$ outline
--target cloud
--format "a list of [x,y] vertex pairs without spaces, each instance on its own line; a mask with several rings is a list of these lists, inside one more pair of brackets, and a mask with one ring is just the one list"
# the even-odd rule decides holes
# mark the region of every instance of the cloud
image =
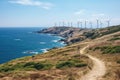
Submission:
[[8,2],[15,4],[16,4],[29,6],[33,6],[40,7],[46,9],[51,9],[54,5],[51,3],[47,2],[43,2],[36,0],[12,0]]
[[84,14],[86,10],[85,9],[81,9],[81,10],[74,13],[76,15],[83,15]]

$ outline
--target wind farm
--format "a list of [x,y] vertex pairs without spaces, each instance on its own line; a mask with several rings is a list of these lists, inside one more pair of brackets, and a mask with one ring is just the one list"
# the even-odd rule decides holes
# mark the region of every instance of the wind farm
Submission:
[[56,27],[75,27],[83,29],[96,29],[108,27],[113,25],[110,25],[111,21],[112,20],[107,20],[101,21],[103,20],[96,19],[96,23],[95,20],[91,21],[84,20],[84,21],[70,22],[66,21],[60,22],[55,22],[53,26]]

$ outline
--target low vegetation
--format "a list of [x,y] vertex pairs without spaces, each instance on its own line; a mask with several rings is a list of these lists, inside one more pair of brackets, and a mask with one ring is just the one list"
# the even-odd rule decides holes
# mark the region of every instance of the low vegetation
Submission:
[[25,63],[19,63],[14,65],[10,64],[12,65],[8,64],[6,64],[2,66],[0,66],[0,72],[6,72],[17,71],[24,70],[22,71],[27,70],[40,70],[44,69],[44,70],[52,68],[52,64],[49,64],[37,62],[38,63],[32,62],[29,62]]
[[111,41],[120,40],[120,38],[119,37],[115,37],[113,38],[112,38],[108,41]]
[[[79,54],[78,50],[78,46],[80,46],[80,49],[89,44],[89,41],[92,42],[93,42],[91,39],[94,39],[95,42],[94,43],[93,46],[90,46],[90,53],[89,50],[85,52],[88,53],[91,55],[93,55],[102,58],[106,61],[104,62],[110,62],[110,64],[106,64],[107,69],[108,67],[108,72],[106,73],[110,73],[110,74],[102,78],[106,78],[103,80],[110,80],[114,79],[115,80],[119,80],[120,78],[120,71],[116,71],[119,70],[120,60],[119,56],[120,52],[120,46],[117,40],[120,40],[120,34],[118,33],[113,36],[110,35],[108,43],[103,41],[105,39],[101,40],[105,43],[104,44],[99,40],[98,42],[95,38],[101,37],[101,36],[113,33],[119,31],[120,31],[120,26],[114,27],[114,25],[111,29],[111,27],[102,29],[92,30],[87,32],[83,32],[82,36],[80,35],[78,35],[77,39],[79,39],[81,37],[86,39],[89,38],[86,42],[83,41],[84,44],[79,43],[71,44],[68,45],[63,48],[59,48],[55,47],[54,48],[49,50],[48,52],[44,54],[40,54],[32,56],[21,58],[11,61],[7,63],[3,64],[0,65],[0,80],[6,80],[5,78],[7,77],[11,79],[12,80],[30,80],[28,79],[35,80],[39,80],[37,79],[44,80],[64,80],[62,79],[69,80],[76,80],[80,77],[87,73],[89,69],[92,69],[93,65],[89,58],[83,55]],[[104,54],[99,54],[99,52],[101,52]],[[116,54],[114,55],[109,55],[111,54]],[[98,52],[97,56],[96,53],[96,52]],[[72,34],[71,32],[70,30],[70,34]],[[55,32],[56,34],[58,33],[56,32]],[[85,43],[87,42],[88,40],[88,43]],[[114,73],[115,75],[112,74]],[[115,43],[117,44],[114,44]],[[112,44],[114,45],[111,45]],[[109,45],[111,46],[108,46]],[[100,47],[97,47],[98,46]],[[107,55],[104,55],[105,54]],[[115,71],[117,72],[114,72]],[[111,78],[113,79],[110,79]]]
[[94,50],[98,50],[98,49],[102,51],[103,54],[111,54],[120,53],[120,46],[104,46],[102,47],[98,47],[94,48]]
[[87,64],[82,62],[82,61],[75,59],[71,59],[71,60],[59,62],[56,66],[56,68],[60,69],[65,68],[77,67],[80,68],[78,67],[83,67],[87,66]]
[[117,60],[117,63],[120,64],[120,60]]
[[104,32],[103,31],[102,35],[105,35],[113,33],[120,31],[120,25],[116,26],[114,26],[106,28],[108,30]]
[[[95,30],[93,30],[89,32],[85,32],[84,35],[88,38],[94,39],[98,37],[99,37],[110,34],[120,31],[120,25],[116,26],[113,26],[101,29]],[[118,39],[120,38],[115,38]],[[119,35],[118,34],[118,36],[119,36]],[[113,40],[114,40],[114,39],[113,38]]]
[[110,39],[107,41],[113,41],[120,40],[120,34],[116,34],[118,35],[115,35]]
[[0,72],[5,72],[20,71],[30,71],[41,70],[45,70],[52,69],[54,67],[58,68],[56,69],[69,68],[74,67],[78,68],[87,66],[87,64],[82,61],[81,61],[78,59],[71,59],[67,60],[63,61],[65,60],[61,61],[59,61],[55,64],[54,65],[50,63],[46,62],[33,62],[19,63],[12,65],[14,64],[7,64],[7,63],[3,65],[0,66]]

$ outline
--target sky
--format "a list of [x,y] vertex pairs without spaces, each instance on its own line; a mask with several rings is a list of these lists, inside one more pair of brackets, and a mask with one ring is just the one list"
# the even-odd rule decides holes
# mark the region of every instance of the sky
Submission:
[[103,26],[107,26],[107,21],[110,21],[110,25],[119,25],[120,23],[120,0],[0,0],[0,27],[44,27],[53,26],[56,22],[56,25],[60,24],[61,26],[63,21],[64,22],[66,26],[68,22],[72,22],[75,27],[78,21],[84,23],[86,20],[88,27],[90,22],[91,23],[94,25],[96,25],[96,20],[98,19],[101,24],[103,24]]

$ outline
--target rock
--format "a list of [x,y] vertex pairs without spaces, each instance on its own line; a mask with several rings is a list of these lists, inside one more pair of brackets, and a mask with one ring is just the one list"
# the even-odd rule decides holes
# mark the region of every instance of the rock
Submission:
[[[66,39],[62,39],[59,41],[63,41],[67,44],[69,44],[81,41],[85,39],[86,38],[82,38],[84,37],[87,36],[83,34],[86,32],[90,32],[88,31],[90,30],[77,28],[71,27],[51,27],[51,28],[40,30],[42,31],[36,31],[39,33],[47,33],[55,35],[60,36]],[[85,34],[89,35],[87,33]]]

